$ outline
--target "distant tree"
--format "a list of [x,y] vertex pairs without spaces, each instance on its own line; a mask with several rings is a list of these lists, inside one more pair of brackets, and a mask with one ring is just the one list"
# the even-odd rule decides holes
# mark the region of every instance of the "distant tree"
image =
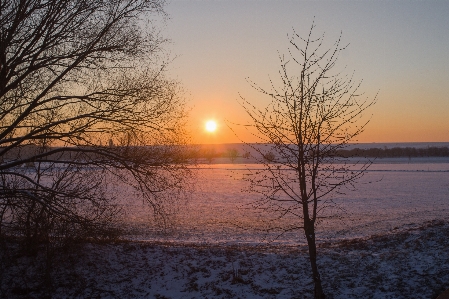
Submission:
[[230,162],[234,162],[235,160],[239,155],[238,150],[234,148],[232,148],[227,150],[226,149],[225,156],[227,157],[232,161]]
[[183,128],[185,120],[184,102],[179,84],[165,77],[165,63],[158,63],[161,46],[164,41],[148,21],[155,16],[164,16],[162,0],[128,0],[106,1],[62,0],[7,0],[0,2],[0,226],[2,234],[6,230],[31,238],[46,240],[72,234],[84,235],[107,228],[119,211],[114,202],[121,192],[110,192],[121,182],[135,189],[141,198],[151,206],[156,217],[165,220],[166,212],[183,192],[183,182],[188,171],[180,162],[186,135]]
[[253,150],[257,151],[264,158],[258,161],[264,165],[264,171],[257,170],[248,176],[251,192],[256,192],[262,195],[261,199],[254,205],[258,208],[275,214],[281,218],[291,215],[299,220],[282,229],[283,232],[302,229],[307,241],[314,288],[314,297],[320,299],[325,297],[317,264],[316,223],[323,208],[332,203],[331,194],[346,185],[351,185],[362,176],[369,164],[348,165],[346,159],[336,157],[335,153],[363,131],[368,121],[362,119],[362,115],[376,100],[362,99],[358,91],[360,84],[355,82],[352,77],[332,72],[341,51],[345,49],[341,44],[341,36],[330,49],[323,49],[323,36],[317,38],[313,37],[315,25],[312,25],[308,36],[304,39],[294,32],[290,39],[289,56],[280,55],[280,88],[271,80],[272,89],[268,90],[250,82],[255,89],[272,100],[268,107],[260,108],[242,97],[242,105],[251,118],[256,134],[260,139],[262,144],[268,144],[271,153],[278,158],[274,166],[262,147],[253,146]]
[[217,153],[215,149],[216,148],[209,148],[204,151],[204,156],[209,163],[212,163],[213,159],[217,157]]
[[263,154],[263,158],[266,162],[271,163],[275,161],[275,157],[276,158],[274,153],[270,151],[268,152]]
[[248,159],[251,157],[250,151],[249,153],[248,151],[246,152],[242,155],[243,158]]

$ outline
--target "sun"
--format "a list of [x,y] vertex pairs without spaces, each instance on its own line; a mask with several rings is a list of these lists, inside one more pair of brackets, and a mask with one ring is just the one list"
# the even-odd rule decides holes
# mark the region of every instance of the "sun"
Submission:
[[205,127],[206,131],[211,132],[212,132],[216,131],[217,127],[217,125],[215,121],[211,120],[210,120],[206,122]]

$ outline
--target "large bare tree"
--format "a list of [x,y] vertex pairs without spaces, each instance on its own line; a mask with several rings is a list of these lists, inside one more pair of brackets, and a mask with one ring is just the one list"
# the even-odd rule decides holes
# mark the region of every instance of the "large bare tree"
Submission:
[[111,221],[118,211],[118,207],[111,204],[120,193],[112,192],[119,180],[138,191],[138,196],[151,206],[158,217],[164,219],[166,208],[182,194],[186,168],[182,165],[182,146],[185,142],[184,124],[186,115],[182,91],[178,83],[165,77],[166,64],[160,59],[161,47],[164,41],[150,20],[164,17],[163,0],[116,0],[112,1],[68,0],[0,0],[0,229],[4,231],[14,229],[26,237],[42,238],[76,231],[80,233],[98,230]]
[[[279,86],[271,79],[271,89],[267,90],[251,82],[252,86],[263,95],[271,99],[269,105],[261,109],[258,105],[243,98],[241,103],[252,120],[251,125],[255,133],[266,146],[249,144],[260,155],[259,162],[264,165],[263,170],[253,170],[248,177],[251,192],[261,193],[261,199],[254,204],[257,208],[275,215],[279,218],[288,218],[294,220],[279,228],[283,233],[294,230],[303,230],[308,246],[315,298],[325,298],[317,263],[316,226],[322,210],[332,202],[332,194],[345,186],[354,184],[370,163],[354,164],[335,155],[336,151],[343,148],[363,131],[369,120],[363,118],[363,114],[375,101],[366,98],[359,93],[360,83],[353,80],[352,76],[335,71],[335,65],[342,50],[341,37],[329,48],[323,46],[323,36],[314,37],[314,24],[308,34],[305,39],[294,32],[289,41],[290,47],[287,56],[280,55]],[[269,153],[271,158],[266,158]]]

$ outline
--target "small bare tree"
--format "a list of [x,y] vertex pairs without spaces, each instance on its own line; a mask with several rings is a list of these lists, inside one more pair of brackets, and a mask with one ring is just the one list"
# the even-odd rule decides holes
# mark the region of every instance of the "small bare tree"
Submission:
[[132,186],[160,217],[164,218],[164,208],[182,195],[186,169],[183,165],[182,151],[186,136],[183,128],[186,116],[181,90],[178,83],[165,77],[165,63],[159,64],[158,57],[163,40],[149,21],[155,16],[163,16],[163,0],[127,0],[105,1],[65,0],[6,0],[0,2],[0,230],[14,229],[24,236],[37,238],[97,231],[117,214],[117,206],[111,205],[119,193],[111,192],[118,182]]
[[239,154],[238,150],[234,148],[229,148],[231,149],[227,149],[225,153],[225,156],[231,160],[231,162],[233,162],[238,158]]
[[360,83],[354,82],[353,77],[332,72],[341,51],[345,49],[341,44],[341,35],[331,48],[323,49],[323,36],[313,38],[313,24],[305,40],[294,32],[290,39],[289,56],[280,55],[281,67],[279,73],[281,82],[279,87],[271,80],[271,90],[266,90],[251,82],[252,86],[261,93],[271,98],[271,103],[263,109],[259,109],[256,105],[242,98],[242,105],[252,120],[252,126],[262,143],[268,144],[271,153],[276,159],[267,159],[263,146],[251,146],[260,155],[259,162],[265,166],[263,171],[258,170],[249,174],[250,192],[259,192],[262,196],[255,206],[271,213],[275,213],[278,218],[292,217],[298,220],[282,227],[280,231],[302,230],[307,240],[315,297],[321,299],[325,297],[317,264],[316,226],[321,210],[332,201],[331,194],[345,186],[354,184],[363,174],[370,163],[353,165],[349,171],[349,160],[335,156],[336,151],[343,148],[363,131],[368,121],[363,119],[362,115],[376,100],[362,99],[358,92]]

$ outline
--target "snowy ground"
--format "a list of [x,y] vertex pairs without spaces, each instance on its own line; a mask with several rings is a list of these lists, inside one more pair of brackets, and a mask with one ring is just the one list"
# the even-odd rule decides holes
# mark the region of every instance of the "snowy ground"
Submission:
[[[345,194],[333,194],[329,197],[337,204],[328,206],[321,214],[325,219],[318,223],[318,239],[335,241],[351,238],[362,238],[399,229],[406,229],[412,226],[419,226],[425,222],[447,218],[449,214],[449,158],[436,158],[431,161],[426,158],[414,159],[410,162],[406,157],[387,160],[381,159],[371,166],[364,176],[356,185],[355,190],[341,190]],[[197,176],[196,189],[192,194],[192,199],[180,207],[179,213],[174,217],[170,233],[161,238],[152,223],[148,222],[148,207],[141,202],[131,201],[124,195],[123,207],[129,211],[125,224],[135,228],[127,237],[135,240],[188,242],[192,243],[247,244],[259,244],[263,239],[271,241],[275,240],[278,244],[295,245],[299,242],[305,242],[301,232],[290,232],[279,237],[279,230],[274,230],[266,233],[267,226],[284,227],[299,220],[293,215],[284,215],[279,221],[276,213],[260,214],[252,206],[260,198],[259,194],[242,192],[248,185],[242,180],[248,168],[257,169],[262,166],[255,164],[209,164],[194,170]]]
[[[246,171],[242,165],[214,164],[198,170],[199,185],[191,200],[181,207],[170,231],[164,235],[149,222],[146,207],[124,195],[121,204],[129,211],[123,225],[130,228],[126,241],[116,243],[72,244],[70,250],[51,252],[47,257],[44,250],[36,257],[25,256],[13,243],[0,243],[0,298],[312,298],[312,289],[307,252],[301,232],[291,233],[275,239],[277,235],[267,236],[260,232],[259,220],[252,211],[241,207],[254,200],[256,195],[241,192],[242,182],[239,178]],[[449,164],[447,160],[400,160],[378,162],[371,167],[355,191],[334,198],[344,213],[338,215],[339,210],[329,212],[336,217],[318,224],[319,252],[318,262],[327,298],[434,298],[449,286]],[[248,228],[243,230],[236,227],[235,222]]]
[[[46,262],[43,255],[36,259],[16,254],[11,248],[2,251],[1,264],[1,298],[56,298],[312,298],[308,261],[305,247],[269,246],[210,246],[139,242],[122,242],[113,244],[80,244],[68,251],[58,253],[51,261],[51,270],[45,275]],[[418,228],[362,239],[347,240],[336,244],[321,244],[319,251],[319,264],[325,290],[329,298],[433,298],[449,286],[449,222],[435,221]],[[47,281],[47,294],[43,286]]]

